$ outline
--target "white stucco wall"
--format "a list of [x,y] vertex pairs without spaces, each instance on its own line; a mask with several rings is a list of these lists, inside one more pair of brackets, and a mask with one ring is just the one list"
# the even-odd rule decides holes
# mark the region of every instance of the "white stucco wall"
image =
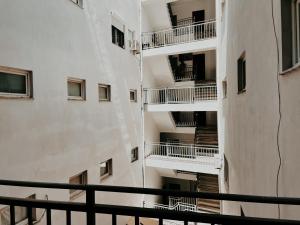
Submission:
[[[273,29],[271,1],[248,0],[233,0],[226,1],[227,27],[227,32],[230,36],[227,41],[226,74],[227,74],[228,96],[223,102],[225,121],[225,154],[229,163],[229,193],[276,196],[276,176],[279,164],[279,158],[277,150],[277,142],[276,138],[279,118],[278,104],[277,73],[277,60],[276,41]],[[279,196],[299,197],[300,180],[296,177],[300,167],[298,160],[300,155],[298,150],[300,130],[300,105],[299,94],[300,70],[279,76],[282,118],[279,139],[279,143],[282,162],[279,179]],[[242,204],[246,216],[278,217],[277,206]],[[246,93],[237,95],[237,60],[244,50],[246,54],[246,70],[247,76]],[[279,49],[281,45],[280,10],[280,0],[274,0],[274,13],[276,29],[279,40]],[[299,207],[281,207],[281,218],[299,218]],[[240,214],[240,204],[225,203],[223,212]]]
[[[11,99],[0,99],[0,153],[0,179],[8,179],[55,182],[68,182],[70,177],[88,169],[88,182],[94,184],[107,184],[137,186],[142,186],[142,159],[131,164],[130,155],[131,149],[137,146],[141,149],[142,140],[141,123],[141,99],[136,103],[129,102],[129,89],[137,89],[140,97],[140,80],[139,58],[131,54],[127,46],[125,50],[111,43],[111,11],[115,12],[119,17],[125,21],[126,33],[128,28],[135,30],[139,35],[140,21],[139,14],[140,2],[136,0],[105,0],[101,1],[85,0],[84,10],[77,6],[69,0],[32,0],[22,1],[12,0],[8,1],[0,0],[0,49],[0,65],[24,69],[33,70],[33,84],[34,98],[29,100]],[[67,77],[81,78],[86,80],[86,101],[73,101],[67,100]],[[113,159],[113,175],[100,183],[99,163],[111,158]],[[112,102],[98,102],[98,83],[110,84],[112,92]],[[8,189],[1,187],[1,195],[16,195],[23,197],[32,194],[32,190]],[[48,194],[50,199],[69,200],[69,195],[67,191],[61,194],[50,191],[36,191],[41,196]],[[141,204],[141,196],[138,198],[120,198],[116,200],[136,205]],[[109,201],[110,197],[101,193],[97,200]]]

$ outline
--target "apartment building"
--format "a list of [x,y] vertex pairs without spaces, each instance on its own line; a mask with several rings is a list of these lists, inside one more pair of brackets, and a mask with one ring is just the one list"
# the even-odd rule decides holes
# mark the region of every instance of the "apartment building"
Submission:
[[[219,94],[218,55],[218,32],[219,15],[218,11],[220,5],[218,1],[204,0],[156,1],[145,0],[142,3],[142,55],[143,69],[144,115],[145,165],[146,187],[153,187],[172,190],[191,191],[206,191],[218,193],[220,189],[222,160],[222,132],[219,128]],[[166,199],[145,199],[146,203],[154,204],[155,208],[190,210],[200,212],[220,212],[220,202],[183,198],[175,198],[171,196]]]
[[[287,0],[262,1],[256,0],[230,0],[223,1],[221,26],[222,38],[219,42],[222,50],[220,55],[226,59],[221,62],[220,78],[223,82],[222,114],[224,125],[225,145],[224,149],[225,157],[225,182],[222,188],[223,192],[243,194],[289,197],[300,196],[299,188],[300,184],[297,174],[299,170],[299,136],[300,132],[299,93],[300,74],[299,65],[299,13],[300,5],[299,1]],[[270,206],[262,204],[251,205],[240,203],[226,202],[223,206],[223,212],[237,215],[271,217],[278,218],[299,219],[299,207],[295,206],[274,205]]]
[[[25,1],[11,0],[0,0],[0,50],[0,153],[0,178],[5,179],[85,184],[126,185],[143,187],[142,164],[141,97],[140,60],[134,48],[140,33],[140,2],[136,0],[104,0],[100,1],[90,0],[29,0]],[[83,201],[86,195],[79,191],[59,191],[11,188],[0,186],[1,194],[19,197],[70,201]],[[139,206],[143,203],[141,197],[123,198],[125,197],[113,198],[109,194],[96,196],[99,202],[121,202]],[[9,208],[1,206],[0,224],[4,225],[9,224]],[[26,218],[26,208],[16,208],[16,223]],[[43,210],[37,210],[33,215],[35,221],[44,220]],[[64,220],[64,215],[59,217],[57,212],[53,213],[53,222],[57,224]],[[75,219],[79,224],[81,216],[74,213]]]

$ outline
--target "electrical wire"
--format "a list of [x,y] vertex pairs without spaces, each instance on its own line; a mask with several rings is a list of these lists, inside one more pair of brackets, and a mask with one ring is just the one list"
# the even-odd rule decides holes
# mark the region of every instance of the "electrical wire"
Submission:
[[[280,139],[279,141],[280,136],[280,132],[282,116],[281,105],[281,101],[280,82],[279,78],[280,74],[280,67],[279,63],[280,59],[279,54],[279,47],[278,40],[275,23],[274,14],[274,7],[273,0],[271,0],[272,15],[273,29],[276,43],[277,57],[277,75],[276,73],[277,81],[278,103],[279,121],[278,119],[277,131],[276,140],[278,157],[279,159],[279,163],[276,176],[276,196],[279,197],[279,179],[281,168],[282,162],[280,146]],[[281,218],[281,214],[280,205],[278,204],[278,216],[279,220]]]

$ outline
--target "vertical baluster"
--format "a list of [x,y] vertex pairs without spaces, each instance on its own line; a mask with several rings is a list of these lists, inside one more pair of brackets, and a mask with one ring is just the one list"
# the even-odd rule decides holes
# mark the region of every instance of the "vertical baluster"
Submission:
[[117,218],[116,214],[112,214],[112,225],[117,225]]
[[66,225],[71,225],[71,212],[72,211],[68,210],[66,212]]
[[45,224],[50,225],[51,225],[52,221],[51,223],[51,210],[52,209],[48,208],[46,210],[46,217],[47,223]]
[[86,198],[87,214],[86,212],[87,218],[87,225],[95,225],[96,221],[95,214],[95,190],[93,188],[89,187],[86,191]]
[[32,209],[31,207],[27,207],[27,211],[28,225],[33,225]]
[[11,205],[10,206],[10,223],[11,225],[15,225],[15,206]]
[[135,216],[135,225],[140,225],[139,222],[139,216]]

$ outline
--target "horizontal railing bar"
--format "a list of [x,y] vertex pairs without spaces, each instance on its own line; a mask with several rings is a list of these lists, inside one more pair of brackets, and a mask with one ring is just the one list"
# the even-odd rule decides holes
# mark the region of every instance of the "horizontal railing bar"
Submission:
[[[0,180],[0,185],[16,186],[21,187],[43,188],[56,189],[73,189],[84,190],[91,189],[95,191],[112,192],[116,192],[132,194],[141,194],[156,195],[178,197],[188,197],[205,199],[224,200],[228,201],[247,202],[259,203],[274,204],[296,205],[300,205],[300,198],[282,197],[260,196],[250,195],[228,194],[216,193],[200,192],[196,192],[178,191],[161,189],[145,188],[129,187],[119,186],[97,185],[77,185],[61,183],[32,182],[23,181]],[[74,207],[81,207],[81,205],[76,205],[75,203]],[[3,202],[3,198],[9,198],[7,197],[1,197]],[[51,203],[55,205],[55,202]],[[30,201],[29,199],[25,201]]]
[[33,199],[22,198],[8,197],[0,196],[0,205],[10,205],[24,207],[38,208],[45,209],[61,210],[65,211],[70,210],[70,211],[85,212],[87,211],[85,203],[72,202],[60,201],[45,200]]
[[112,214],[113,212],[117,212],[117,215],[128,216],[137,216],[147,218],[155,218],[159,219],[160,218],[172,220],[195,222],[209,223],[222,224],[232,224],[230,225],[239,224],[255,225],[259,224],[264,225],[283,224],[287,225],[288,224],[297,224],[299,225],[300,221],[292,220],[282,220],[265,218],[249,217],[244,217],[227,215],[213,214],[195,212],[187,211],[179,211],[165,210],[146,208],[142,208],[126,206],[109,205],[101,204],[96,204],[95,209],[96,213],[108,214]]

